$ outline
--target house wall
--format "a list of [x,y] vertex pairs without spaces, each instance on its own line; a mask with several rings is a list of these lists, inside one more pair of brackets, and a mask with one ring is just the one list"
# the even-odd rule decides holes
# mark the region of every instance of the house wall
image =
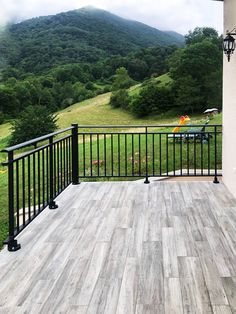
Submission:
[[[236,198],[236,51],[232,57],[230,62],[228,62],[226,57],[224,57],[224,63],[223,86],[223,180],[227,187],[233,194]],[[226,34],[226,30],[232,30],[236,25],[236,0],[224,0],[224,34]]]

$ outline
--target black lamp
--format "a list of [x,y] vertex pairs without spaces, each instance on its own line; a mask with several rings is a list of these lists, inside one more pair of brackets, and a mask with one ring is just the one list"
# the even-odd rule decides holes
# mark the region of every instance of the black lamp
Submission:
[[231,32],[227,31],[227,35],[224,39],[223,44],[224,53],[227,55],[228,61],[229,63],[230,61],[231,56],[234,52],[236,47],[235,38],[232,36],[236,36],[236,28],[234,28]]

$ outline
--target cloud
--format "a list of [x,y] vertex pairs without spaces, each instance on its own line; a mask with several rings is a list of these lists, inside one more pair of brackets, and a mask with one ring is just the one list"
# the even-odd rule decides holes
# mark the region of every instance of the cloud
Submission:
[[12,21],[20,21],[31,17],[54,14],[61,12],[76,9],[88,5],[92,5],[96,7],[104,9],[129,19],[137,20],[157,28],[167,30],[174,30],[184,34],[189,30],[199,26],[214,26],[218,31],[222,32],[223,26],[223,3],[209,0],[128,0],[124,1],[118,0],[72,0],[68,1],[62,0],[0,0],[0,24],[3,25]]

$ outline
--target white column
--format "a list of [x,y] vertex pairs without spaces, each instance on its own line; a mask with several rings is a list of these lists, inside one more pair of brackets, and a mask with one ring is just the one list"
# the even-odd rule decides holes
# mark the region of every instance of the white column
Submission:
[[[231,58],[231,62],[228,62],[226,57],[224,57],[224,63],[223,86],[223,180],[227,187],[233,194],[236,198],[236,50],[234,54]],[[231,31],[236,25],[236,0],[224,0],[224,36],[227,30]]]

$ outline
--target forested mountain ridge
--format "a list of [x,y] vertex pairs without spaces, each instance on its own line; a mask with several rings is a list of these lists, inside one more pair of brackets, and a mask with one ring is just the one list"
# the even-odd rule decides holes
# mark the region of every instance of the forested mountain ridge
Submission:
[[86,7],[81,9],[58,14],[58,15],[35,18],[16,24],[10,25],[0,40],[0,49],[1,55],[5,58],[9,65],[25,72],[39,73],[59,65],[84,62],[93,63],[112,55],[126,55],[130,52],[143,48],[160,45],[163,46],[175,45],[180,46],[184,44],[184,37],[178,33],[172,32],[163,32],[139,22],[124,19],[106,11],[90,7]]

